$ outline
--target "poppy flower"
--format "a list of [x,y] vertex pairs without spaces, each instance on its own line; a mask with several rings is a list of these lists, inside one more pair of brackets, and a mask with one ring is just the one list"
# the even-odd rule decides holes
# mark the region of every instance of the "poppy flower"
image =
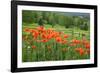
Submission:
[[57,32],[54,32],[54,36],[55,38],[60,36],[61,35]]
[[64,38],[68,38],[69,36],[68,35],[64,35]]
[[81,56],[84,55],[84,50],[82,48],[79,52]]
[[48,42],[48,40],[47,39],[43,39],[43,40],[40,41],[44,43]]
[[72,43],[79,44],[80,44],[80,40],[73,39],[72,42]]
[[36,46],[34,45],[33,44],[32,49],[36,49]]
[[85,51],[81,48],[76,48],[75,51],[79,53],[81,56],[85,54],[84,53]]
[[48,36],[47,34],[47,38],[48,40],[52,38],[53,38],[53,34],[49,34]]
[[66,44],[67,42],[67,40],[62,40],[61,42],[62,44]]
[[80,48],[75,48],[75,51],[78,52],[80,51]]
[[49,33],[52,33],[53,31],[54,30],[50,28],[46,31]]
[[44,31],[44,27],[42,26],[38,27],[37,26],[37,30],[40,32],[43,32]]
[[47,35],[43,33],[42,36],[43,39],[46,39],[47,37]]
[[86,49],[90,49],[90,44],[86,44],[85,47]]
[[56,41],[58,42],[61,42],[62,40],[62,38],[60,37],[56,37]]
[[85,40],[82,40],[82,44],[84,45],[89,44],[89,42]]
[[36,31],[32,29],[31,32],[32,33],[34,33]]
[[38,39],[37,38],[39,35],[38,31],[36,31],[33,33],[32,34],[34,38],[34,39]]

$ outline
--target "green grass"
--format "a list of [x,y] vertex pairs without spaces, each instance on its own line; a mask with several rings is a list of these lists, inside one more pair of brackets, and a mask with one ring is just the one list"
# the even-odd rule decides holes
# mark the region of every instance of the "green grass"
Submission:
[[[73,60],[84,59],[88,59],[90,58],[90,54],[86,55],[88,54],[86,54],[82,56],[79,55],[79,53],[75,52],[74,49],[80,47],[84,48],[84,50],[87,50],[83,47],[85,46],[78,45],[74,47],[70,46],[69,47],[70,42],[64,45],[62,45],[58,43],[55,42],[54,39],[53,39],[46,43],[37,43],[37,42],[33,40],[31,35],[26,33],[27,32],[23,32],[22,35],[27,35],[28,37],[28,39],[27,40],[23,40],[22,53],[22,60],[23,62],[27,62],[42,61],[48,61],[63,60]],[[72,31],[74,31],[74,32],[73,36],[77,38],[79,40],[83,39],[82,38],[81,34],[83,33],[87,34],[86,35],[87,40],[89,40],[89,31],[79,30],[81,29],[74,27],[76,28],[67,28],[67,29],[63,26],[55,25],[53,29],[56,31],[61,31],[65,33],[66,34],[68,34],[72,36]],[[33,29],[39,26],[35,23],[32,24],[24,24],[22,28],[24,29],[27,28],[33,28]],[[52,27],[51,25],[47,25],[47,24],[43,26],[47,29],[50,28],[52,28]],[[31,45],[32,46],[33,45],[37,46],[36,49],[32,49]],[[67,39],[65,40],[71,41],[72,39],[72,37],[70,37]],[[51,50],[48,50],[47,46],[51,46]],[[62,49],[65,48],[66,48],[67,51],[63,52]],[[27,42],[32,41],[32,43],[30,44]],[[79,32],[80,34],[80,35],[78,34]]]

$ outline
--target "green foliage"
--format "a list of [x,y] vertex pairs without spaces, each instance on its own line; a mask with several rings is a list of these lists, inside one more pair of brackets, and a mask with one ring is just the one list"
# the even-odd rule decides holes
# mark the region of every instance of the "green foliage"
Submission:
[[80,29],[84,30],[88,30],[89,29],[87,23],[84,23],[84,25],[82,25],[81,24]]
[[[78,31],[80,33],[86,33],[86,31],[82,30],[78,29],[80,30],[75,29],[73,33],[72,31],[72,34],[71,31],[69,31],[74,29],[69,28],[67,29],[63,27],[65,26],[55,25],[56,26],[52,29],[56,29],[54,30],[59,32],[60,31],[62,32],[60,29],[59,31],[59,28],[63,29],[63,31],[64,34],[66,34],[70,33],[70,37],[69,37],[64,40],[67,40],[67,44],[63,44],[63,45],[59,43],[58,43],[53,39],[52,39],[45,43],[41,42],[36,42],[38,41],[34,40],[32,35],[31,34],[24,31],[23,31],[22,36],[23,34],[23,38],[25,38],[25,36],[29,37],[26,39],[23,39],[22,46],[23,44],[22,49],[22,62],[32,62],[47,61],[55,61],[59,60],[57,61],[62,60],[77,60],[86,59],[90,59],[90,54],[83,53],[85,54],[83,55],[81,55],[75,51],[76,48],[81,47],[85,50],[87,49],[83,46],[81,45],[83,44],[79,44],[76,46],[70,46],[71,42],[69,41],[73,40],[72,35],[73,34],[76,38],[76,39],[81,40],[82,38],[82,36],[76,36],[79,34],[75,33],[76,32]],[[36,27],[34,26],[33,28],[31,25],[27,25],[26,27],[23,25],[23,30],[26,29],[27,28],[31,28],[32,29]],[[50,25],[45,25],[46,29],[49,28],[53,27]],[[86,38],[88,37],[89,38],[88,34],[89,36],[89,33],[88,31],[86,35]],[[37,46],[35,47],[37,48],[32,48],[33,45]],[[41,38],[39,37],[38,39],[40,40]],[[36,24],[35,24],[33,25],[38,25]],[[88,42],[89,40],[88,38]]]
[[33,23],[33,19],[35,22],[35,15],[34,17],[33,12],[29,11],[23,11],[22,14],[22,21],[25,23]]
[[26,23],[30,24],[33,23],[37,23],[39,25],[44,25],[48,24],[52,26],[53,27],[56,25],[60,25],[65,27],[66,28],[70,28],[77,27],[83,30],[88,30],[89,28],[89,23],[90,25],[89,20],[89,18],[77,16],[74,16],[66,15],[66,13],[56,12],[40,11],[36,11],[24,10],[22,12],[22,20],[23,24]]
[[[46,29],[51,28],[55,29],[55,31],[60,31],[66,34],[71,35],[69,39],[68,37],[68,41],[73,40],[71,39],[76,37],[79,40],[83,39],[81,34],[85,33],[86,35],[87,40],[90,40],[90,31],[89,33],[90,25],[90,19],[86,17],[75,16],[67,15],[66,13],[60,12],[41,11],[23,10],[22,13],[22,29],[24,30],[26,28],[31,28],[33,29],[39,26],[44,26]],[[74,48],[70,46],[69,48],[68,45],[68,44],[61,46],[61,45],[54,42],[54,40],[52,40],[45,44],[41,43],[37,43],[35,40],[33,43],[32,39],[34,39],[27,33],[23,31],[22,34],[23,36],[27,36],[30,37],[26,40],[23,40],[22,43],[22,57],[23,62],[40,61],[45,61],[49,60],[47,61],[54,60],[70,60],[75,59],[73,60],[78,59],[89,59],[90,57],[90,55],[85,55],[81,57],[77,53],[73,52],[75,47]],[[64,48],[67,47],[66,49],[68,49],[68,53],[67,50],[65,54],[64,52],[59,52]],[[47,45],[51,45],[52,50],[49,51],[47,48]],[[32,45],[38,46],[37,47],[36,49],[32,49]],[[29,45],[29,40],[32,43],[30,44]]]

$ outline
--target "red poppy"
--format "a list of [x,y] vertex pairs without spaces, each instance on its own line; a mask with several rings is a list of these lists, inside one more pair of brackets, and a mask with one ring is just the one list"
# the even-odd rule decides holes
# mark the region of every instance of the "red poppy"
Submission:
[[42,26],[38,27],[37,26],[37,30],[40,32],[43,32],[44,31],[44,27]]
[[64,38],[68,38],[69,36],[68,35],[64,35]]
[[43,39],[43,40],[40,41],[43,42],[45,43],[49,41],[47,39]]
[[60,37],[56,37],[56,41],[58,42],[61,42],[62,40],[62,38]]
[[30,31],[33,33],[36,31],[33,29]]
[[34,45],[33,44],[32,49],[36,49],[36,46]]
[[46,39],[47,37],[47,35],[43,33],[42,36],[43,39]]
[[89,44],[89,42],[85,40],[82,40],[82,44],[87,45],[85,44]]
[[72,42],[72,43],[79,44],[80,44],[80,40],[73,39]]
[[67,42],[67,40],[62,40],[61,42],[62,44],[66,44]]
[[48,36],[47,34],[47,38],[48,40],[52,38],[53,38],[53,34],[49,34]]
[[32,34],[34,38],[34,39],[38,39],[37,38],[39,35],[38,31],[36,31],[33,33]]
[[81,56],[84,55],[84,50],[82,48],[79,53],[80,53]]
[[47,31],[47,33],[51,34],[53,31],[54,30],[49,28]]
[[87,44],[85,45],[86,49],[90,49],[90,44]]
[[75,51],[79,53],[81,56],[85,54],[84,53],[85,51],[81,48],[76,48]]

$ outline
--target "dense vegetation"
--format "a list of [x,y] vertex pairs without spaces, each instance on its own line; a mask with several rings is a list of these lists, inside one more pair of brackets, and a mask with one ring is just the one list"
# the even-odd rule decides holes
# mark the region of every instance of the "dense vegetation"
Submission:
[[22,15],[23,13],[22,18],[23,16],[23,22],[26,23],[30,24],[31,23],[39,23],[39,20],[41,17],[44,24],[48,24],[52,26],[53,28],[56,24],[57,25],[65,26],[65,28],[76,27],[77,27],[83,30],[89,30],[89,25],[90,21],[89,23],[89,17],[85,16],[81,16],[75,15],[75,14],[71,16],[72,15],[68,15],[68,13],[54,12],[39,11],[23,11]]
[[90,26],[90,20],[89,15],[80,13],[70,13],[56,12],[38,11],[31,11],[23,10],[22,15],[22,41],[22,60],[23,62],[46,61],[66,60],[72,60],[85,59],[89,59],[90,57],[90,30],[89,32]]

